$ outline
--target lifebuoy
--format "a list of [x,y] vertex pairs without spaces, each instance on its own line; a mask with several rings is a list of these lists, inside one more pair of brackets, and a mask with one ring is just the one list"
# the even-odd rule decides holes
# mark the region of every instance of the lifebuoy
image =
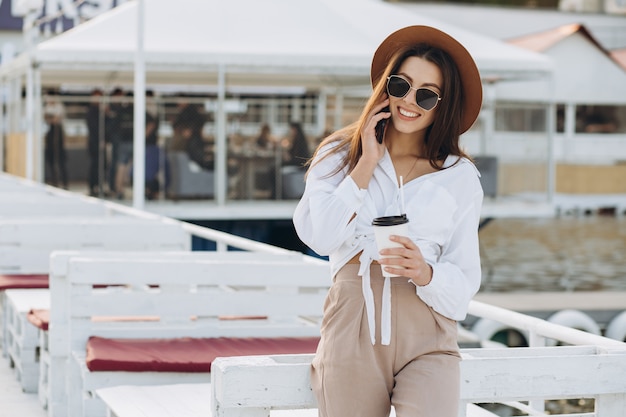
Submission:
[[522,335],[522,337],[528,340],[528,336],[519,329],[515,328],[494,320],[482,318],[477,320],[471,328],[471,332],[475,334],[482,340],[486,341],[493,340],[493,337],[498,333],[506,331],[513,331],[518,333]]
[[[556,312],[547,319],[548,322],[561,325],[594,334],[600,335],[601,331],[599,325],[587,314],[581,311],[573,309],[567,309]],[[548,346],[552,346],[556,345],[556,340],[552,339],[546,339],[546,343]]]
[[607,326],[605,332],[606,337],[624,342],[626,341],[626,311],[623,311],[617,315],[613,318],[611,320]]

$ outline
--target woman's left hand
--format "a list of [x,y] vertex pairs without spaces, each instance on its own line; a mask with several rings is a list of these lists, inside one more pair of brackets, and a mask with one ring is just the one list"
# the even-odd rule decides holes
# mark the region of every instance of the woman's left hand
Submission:
[[[409,278],[415,285],[422,286],[429,284],[432,278],[432,268],[425,260],[419,248],[410,238],[402,236],[392,235],[389,239],[400,244],[404,247],[387,248],[380,251],[380,254],[386,256],[396,256],[392,258],[380,258],[378,261],[387,272]],[[402,268],[393,267],[397,265]]]

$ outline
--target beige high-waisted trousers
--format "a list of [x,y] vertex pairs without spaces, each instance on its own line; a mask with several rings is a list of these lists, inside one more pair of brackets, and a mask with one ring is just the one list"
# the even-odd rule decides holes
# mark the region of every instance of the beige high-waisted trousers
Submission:
[[374,263],[371,267],[371,284],[375,299],[376,314],[376,345],[372,345],[370,338],[358,264],[347,264],[337,273],[325,302],[320,342],[312,364],[311,377],[312,386],[318,401],[319,417],[388,417],[391,405],[395,407],[396,417],[457,417],[459,407],[459,357],[456,322],[437,313],[425,304],[415,293],[415,286],[404,277],[392,278],[391,292],[392,310],[391,316],[392,330],[390,345],[380,345],[380,310],[383,281],[380,265]]

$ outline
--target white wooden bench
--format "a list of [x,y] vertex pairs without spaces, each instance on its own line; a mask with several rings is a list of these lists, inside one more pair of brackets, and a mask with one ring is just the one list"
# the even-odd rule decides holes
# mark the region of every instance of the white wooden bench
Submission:
[[[92,251],[88,253],[77,251],[56,251],[51,256],[51,265],[54,271],[52,281],[59,281],[61,286],[66,286],[68,261],[72,257],[80,255],[84,256],[95,257],[100,260],[113,259],[120,261],[142,260],[142,262],[165,260],[192,261],[196,260],[217,259],[227,260],[244,258],[249,261],[275,258],[279,255],[269,255],[258,252],[219,252],[195,252],[161,251],[155,250],[142,252],[132,251],[123,252],[115,251],[104,252],[100,251]],[[45,409],[48,405],[48,400],[52,394],[52,388],[49,383],[51,362],[50,347],[50,337],[48,329],[50,317],[54,318],[56,325],[55,339],[58,343],[53,343],[57,351],[54,362],[59,370],[55,372],[58,376],[65,365],[57,365],[67,360],[67,352],[61,353],[59,343],[69,338],[68,315],[66,303],[69,295],[64,294],[62,300],[58,290],[55,304],[62,307],[51,314],[48,310],[48,317],[41,319],[45,322],[40,323],[38,334],[40,354],[38,394],[40,402]],[[297,261],[304,259],[300,253],[294,252],[280,255],[280,259]],[[63,386],[56,385],[57,390],[63,389]]]
[[4,316],[5,336],[3,342],[7,357],[24,392],[36,392],[39,380],[39,346],[38,329],[27,321],[27,315],[33,304],[45,308],[49,307],[50,298],[48,289],[16,289],[5,291]]
[[[158,221],[124,217],[90,217],[72,218],[68,216],[62,217],[0,219],[0,274],[10,274],[15,284],[8,284],[8,288],[19,288],[28,287],[36,278],[39,288],[48,286],[43,284],[41,277],[47,278],[50,254],[55,250],[64,249],[101,250],[168,250],[189,251],[191,247],[191,235],[181,227],[180,223],[168,220]],[[30,359],[22,365],[21,360],[31,357],[16,352],[26,352],[32,348],[33,343],[38,344],[37,338],[30,338],[31,332],[27,332],[24,336],[10,341],[17,344],[9,354],[7,350],[9,343],[5,342],[12,325],[18,321],[7,323],[7,310],[12,307],[6,303],[6,293],[0,290],[0,311],[2,311],[2,352],[16,369],[18,378],[25,375],[21,370],[32,367],[37,368]],[[47,308],[48,303],[41,305],[39,296],[29,300],[25,293],[20,303],[23,308],[28,303],[30,308]],[[33,387],[29,377],[20,381],[25,392],[35,392],[37,385]],[[10,312],[11,317],[19,317],[19,322],[24,322],[27,310]]]
[[[596,417],[623,417],[626,413],[626,350],[614,350],[588,346],[563,346],[536,348],[462,349],[461,376],[461,401],[459,405],[459,417],[490,415],[469,406],[474,403],[514,402],[522,410],[528,412],[520,401],[538,399],[595,398]],[[211,375],[212,417],[267,417],[273,409],[310,409],[316,407],[316,401],[309,383],[312,355],[265,355],[259,356],[219,358],[214,361]],[[532,415],[548,416],[542,412],[535,411]],[[115,402],[115,398],[110,396],[107,400]]]
[[[50,416],[105,416],[104,404],[93,395],[96,389],[123,384],[140,385],[200,382],[209,383],[209,372],[159,372],[89,371],[86,360],[86,347],[90,337],[129,339],[223,338],[228,337],[244,341],[249,338],[318,337],[324,299],[330,284],[330,274],[327,263],[318,262],[299,253],[287,256],[242,252],[206,252],[203,259],[176,259],[146,255],[133,257],[95,256],[89,253],[70,255],[55,252],[51,259],[51,312],[49,332],[50,367],[48,377],[48,408]],[[93,318],[138,317],[156,317],[160,319],[143,321],[93,320]],[[94,285],[117,285],[116,287],[94,288]],[[224,316],[241,318],[237,320],[223,320]]]

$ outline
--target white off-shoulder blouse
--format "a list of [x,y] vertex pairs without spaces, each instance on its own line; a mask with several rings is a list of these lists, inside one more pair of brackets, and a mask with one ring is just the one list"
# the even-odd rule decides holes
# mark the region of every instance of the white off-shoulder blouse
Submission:
[[[433,267],[432,281],[426,286],[416,286],[416,295],[437,312],[453,320],[465,319],[470,301],[479,289],[481,277],[478,231],[483,194],[478,171],[468,159],[449,155],[444,164],[445,169],[421,176],[404,184],[404,197],[410,237],[419,247],[426,261]],[[360,252],[360,269],[371,340],[375,344],[374,300],[370,285],[370,267],[372,260],[379,260],[379,255],[371,222],[376,217],[401,214],[401,197],[396,175],[390,156],[387,151],[376,167],[367,189],[360,189],[345,170],[329,177],[345,156],[340,152],[322,160],[318,159],[334,145],[330,144],[320,151],[307,177],[305,191],[294,213],[293,222],[300,239],[319,255],[328,255],[333,276],[352,258]],[[381,326],[382,344],[389,344],[391,335],[391,302],[390,279],[407,279],[402,277],[384,279]]]

